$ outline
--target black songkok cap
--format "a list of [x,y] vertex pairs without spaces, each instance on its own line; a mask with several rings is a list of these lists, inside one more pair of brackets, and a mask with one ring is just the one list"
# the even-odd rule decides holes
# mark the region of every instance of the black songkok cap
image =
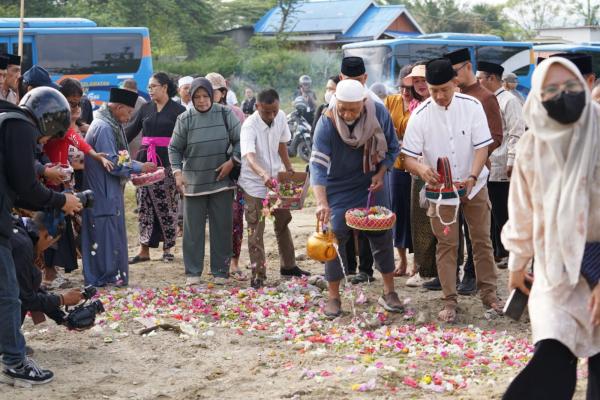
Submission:
[[348,77],[357,77],[365,74],[366,71],[363,59],[360,57],[352,56],[343,58],[341,68],[341,73]]
[[5,56],[0,56],[0,70],[6,70],[8,65],[8,58]]
[[138,94],[129,90],[118,88],[111,88],[109,102],[112,103],[117,103],[125,105],[134,108],[138,97]]
[[447,58],[439,58],[428,61],[426,65],[426,80],[428,84],[435,85],[441,85],[446,83],[453,79],[456,75],[456,73],[452,67],[451,61]]
[[491,74],[502,76],[504,72],[504,68],[499,64],[488,62],[483,61],[479,61],[477,64],[477,70]]
[[449,53],[444,54],[443,57],[448,59],[450,60],[452,65],[455,65],[463,62],[470,61],[471,61],[469,49],[467,48],[463,48]]
[[592,56],[584,53],[560,53],[551,55],[551,57],[561,57],[567,59],[575,64],[575,65],[582,75],[587,75],[593,73],[593,67]]
[[21,64],[21,58],[20,56],[6,53],[5,54],[1,54],[0,56],[3,57],[7,58],[7,65],[13,65],[20,66]]

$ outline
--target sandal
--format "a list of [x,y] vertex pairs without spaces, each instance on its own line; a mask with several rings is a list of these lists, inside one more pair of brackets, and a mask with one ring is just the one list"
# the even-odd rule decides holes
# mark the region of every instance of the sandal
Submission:
[[138,255],[135,256],[130,258],[129,258],[128,262],[130,266],[131,265],[138,263],[149,261],[150,261],[150,257],[141,257]]
[[442,322],[449,323],[454,323],[456,318],[456,309],[452,307],[446,306],[445,305],[444,309],[439,312],[438,317]]
[[173,254],[167,253],[163,253],[162,260],[164,262],[173,262],[175,258]]
[[248,276],[245,274],[240,270],[238,270],[230,272],[230,278],[231,278],[237,281],[244,281],[248,280]]

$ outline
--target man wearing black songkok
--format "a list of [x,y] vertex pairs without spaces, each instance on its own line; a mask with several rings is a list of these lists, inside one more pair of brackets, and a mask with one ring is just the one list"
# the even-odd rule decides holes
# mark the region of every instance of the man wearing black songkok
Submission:
[[85,138],[87,143],[98,152],[105,153],[116,167],[111,171],[106,171],[102,166],[89,156],[85,157],[84,189],[91,189],[94,193],[94,207],[85,209],[83,213],[82,236],[82,253],[84,268],[85,285],[102,286],[111,285],[126,286],[128,282],[128,254],[124,204],[124,187],[127,180],[134,173],[151,172],[156,169],[155,163],[142,163],[132,160],[120,160],[119,155],[128,154],[128,144],[122,127],[130,118],[137,100],[138,94],[125,89],[111,88],[109,103],[101,108],[93,121]]
[[[488,148],[493,142],[481,103],[473,97],[455,92],[457,82],[452,64],[448,59],[435,59],[426,64],[426,78],[431,96],[412,112],[403,141],[402,153],[406,156],[405,166],[408,171],[421,177],[430,187],[439,188],[440,177],[436,171],[439,158],[447,158],[453,180],[464,183],[465,193],[460,200],[452,193],[447,194],[452,198],[431,198],[428,213],[433,231],[438,241],[436,248],[436,261],[443,294],[444,307],[438,317],[445,322],[455,321],[457,304],[456,271],[460,228],[457,218],[457,207],[461,206],[471,234],[475,262],[477,283],[484,306],[496,313],[501,313],[502,307],[496,295],[496,283],[497,279],[490,236],[490,213],[488,192],[486,182],[489,172],[485,166],[488,156]],[[422,164],[416,159],[423,156]]]

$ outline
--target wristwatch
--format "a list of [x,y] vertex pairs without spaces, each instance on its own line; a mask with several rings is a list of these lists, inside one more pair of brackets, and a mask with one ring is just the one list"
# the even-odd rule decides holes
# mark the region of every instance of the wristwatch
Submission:
[[467,179],[468,179],[472,178],[474,182],[474,184],[477,183],[478,177],[474,175],[470,175]]

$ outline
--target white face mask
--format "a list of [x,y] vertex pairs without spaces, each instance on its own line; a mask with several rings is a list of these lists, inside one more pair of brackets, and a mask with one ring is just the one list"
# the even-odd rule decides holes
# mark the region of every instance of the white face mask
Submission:
[[333,91],[328,90],[325,92],[324,99],[327,104],[329,104],[331,100],[334,93]]

